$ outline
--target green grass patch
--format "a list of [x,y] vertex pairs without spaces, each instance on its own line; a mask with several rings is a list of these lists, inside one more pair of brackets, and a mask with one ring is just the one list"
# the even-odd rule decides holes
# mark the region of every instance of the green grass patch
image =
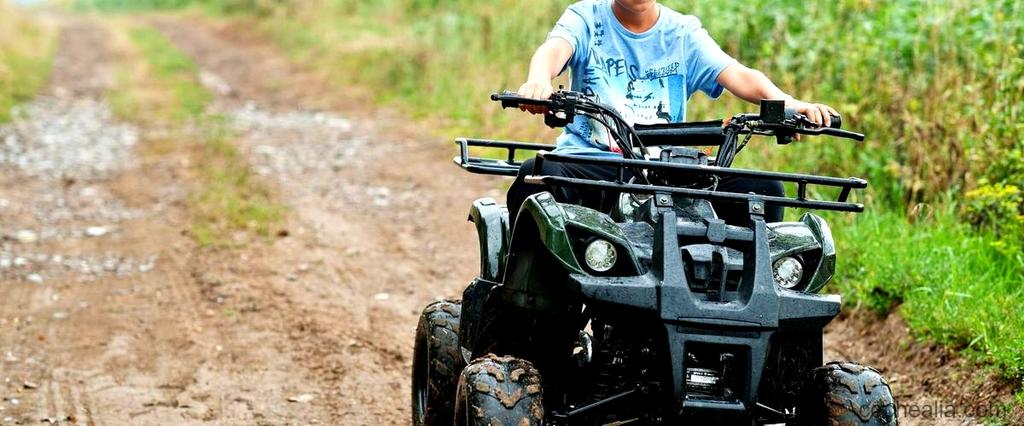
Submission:
[[253,176],[246,161],[231,142],[231,133],[223,131],[223,124],[212,124],[207,137],[199,148],[196,157],[205,158],[197,164],[202,183],[200,190],[192,196],[194,219],[193,233],[199,243],[205,246],[230,246],[240,242],[238,232],[245,232],[251,235],[268,238],[274,236],[286,212],[285,206],[273,201],[268,189]]
[[227,247],[244,243],[252,237],[270,238],[274,235],[287,210],[284,206],[274,201],[268,189],[253,175],[245,158],[231,142],[234,136],[224,118],[206,111],[215,96],[199,83],[197,65],[156,30],[148,27],[131,29],[130,36],[133,44],[151,71],[152,83],[131,84],[130,69],[120,73],[123,90],[117,90],[110,96],[115,110],[130,118],[152,124],[158,123],[175,128],[182,140],[195,140],[188,146],[198,181],[190,200],[193,220],[192,234],[202,246]]
[[132,30],[131,35],[133,41],[151,68],[156,79],[161,82],[170,90],[172,102],[168,103],[163,113],[167,114],[164,118],[179,122],[184,122],[190,120],[202,120],[207,106],[214,98],[213,94],[204,88],[198,81],[198,68],[190,58],[180,51],[168,40],[155,29],[148,27],[142,27]]
[[32,100],[47,81],[52,65],[52,58],[56,51],[56,40],[55,31],[51,28],[29,19],[20,12],[5,4],[0,2],[0,123],[9,122],[12,118],[12,111],[15,106]]
[[999,237],[987,232],[975,232],[967,225],[959,223],[952,207],[926,214],[910,224],[903,215],[876,210],[854,218],[829,215],[839,249],[837,280],[833,286],[845,294],[845,305],[884,313],[897,306],[909,326],[915,334],[964,351],[969,357],[995,368],[998,374],[1008,378],[1024,377],[1024,308],[1020,301],[1024,296],[1024,254],[999,251]]

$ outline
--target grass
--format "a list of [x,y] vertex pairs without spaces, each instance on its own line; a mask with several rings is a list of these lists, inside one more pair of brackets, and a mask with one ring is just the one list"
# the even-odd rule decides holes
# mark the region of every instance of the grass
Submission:
[[193,61],[156,30],[148,27],[132,27],[128,34],[132,48],[142,57],[143,69],[124,67],[119,75],[119,86],[110,96],[116,113],[133,121],[171,129],[177,140],[194,140],[187,147],[197,182],[190,200],[192,219],[192,235],[200,245],[208,247],[230,247],[246,242],[252,237],[273,237],[287,209],[273,200],[269,191],[251,172],[245,158],[231,142],[233,135],[223,117],[208,113],[207,108],[215,97],[199,83],[198,69]]
[[30,19],[10,5],[0,2],[0,124],[12,120],[12,111],[15,106],[29,101],[34,98],[39,89],[46,83],[52,64],[52,58],[56,50],[56,33],[52,27],[38,21]]
[[162,110],[156,111],[155,118],[177,123],[184,123],[190,120],[203,120],[206,108],[213,99],[213,95],[198,82],[198,69],[191,59],[178,50],[155,29],[143,27],[132,29],[130,37],[152,70],[154,79],[162,84],[162,88],[169,91],[168,102],[162,104]]
[[1020,380],[1024,373],[1024,307],[1019,301],[1024,297],[1024,253],[1006,253],[996,248],[998,237],[987,233],[978,233],[958,221],[953,207],[922,214],[912,224],[901,214],[879,210],[870,211],[858,217],[830,217],[839,251],[837,279],[831,288],[842,291],[848,306],[884,313],[897,307],[914,334],[962,350],[968,357],[991,367],[1000,376]]

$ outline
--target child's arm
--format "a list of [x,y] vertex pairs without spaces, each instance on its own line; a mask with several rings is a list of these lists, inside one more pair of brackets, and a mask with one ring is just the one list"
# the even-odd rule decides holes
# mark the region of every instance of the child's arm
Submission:
[[716,81],[738,97],[752,103],[758,103],[763,99],[781,99],[786,100],[786,106],[804,115],[813,122],[828,127],[831,123],[830,115],[839,116],[838,112],[830,106],[822,104],[814,104],[798,100],[782,91],[769,79],[759,71],[751,69],[738,63],[726,67],[719,75]]
[[[552,80],[559,75],[573,54],[573,46],[567,41],[558,37],[551,37],[537,49],[532,58],[527,82],[522,85],[518,91],[519,96],[537,99],[549,99],[553,92]],[[536,106],[520,106],[522,110],[536,114],[545,113],[547,108]]]

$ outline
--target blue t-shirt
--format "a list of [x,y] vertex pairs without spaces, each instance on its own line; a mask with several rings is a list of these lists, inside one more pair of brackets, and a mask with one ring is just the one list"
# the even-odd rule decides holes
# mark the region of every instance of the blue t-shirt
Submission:
[[[624,28],[612,11],[612,0],[584,0],[570,6],[547,37],[564,39],[573,46],[574,52],[566,66],[571,72],[571,89],[595,97],[598,102],[613,107],[631,124],[675,123],[684,121],[686,116],[686,102],[692,94],[699,90],[716,99],[724,89],[717,81],[718,74],[736,61],[722,50],[702,26],[697,17],[681,14],[659,4],[660,16],[656,24],[646,32],[638,34]],[[577,116],[558,139],[556,152],[577,154],[622,155],[604,127],[586,117]]]

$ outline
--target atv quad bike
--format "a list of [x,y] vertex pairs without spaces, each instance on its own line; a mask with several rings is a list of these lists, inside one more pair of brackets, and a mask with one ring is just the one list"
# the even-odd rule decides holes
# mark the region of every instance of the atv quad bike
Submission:
[[[549,100],[532,100],[505,93],[491,96],[506,108],[539,104],[551,110],[544,118],[549,126],[564,126],[581,114],[604,124],[620,147],[624,158],[564,155],[543,151],[551,146],[501,141],[460,139],[456,163],[472,173],[515,176],[519,169],[517,151],[538,151],[531,183],[602,190],[620,197],[616,209],[606,212],[559,202],[547,191],[528,197],[510,230],[508,209],[487,197],[473,202],[469,216],[479,233],[481,273],[465,290],[461,301],[439,301],[425,308],[417,331],[412,386],[413,425],[538,425],[710,424],[896,425],[895,405],[889,386],[876,370],[851,363],[822,363],[822,330],[840,311],[840,296],[819,294],[833,276],[837,251],[829,227],[821,217],[806,212],[798,222],[765,223],[765,203],[795,208],[861,212],[864,206],[848,201],[851,191],[868,186],[864,180],[729,168],[752,135],[774,136],[783,145],[798,135],[825,135],[861,140],[864,136],[839,129],[839,117],[833,118],[833,128],[819,128],[786,108],[782,101],[764,101],[758,114],[736,114],[724,127],[720,121],[630,127],[615,111],[575,92],[559,91]],[[715,191],[718,179],[729,176],[778,180],[797,186],[795,198]],[[539,175],[543,161],[600,164],[620,170],[616,182]],[[737,201],[749,214],[749,224],[735,227],[718,218],[710,201]],[[500,148],[508,153],[503,161],[471,156],[470,147]],[[838,193],[835,201],[809,197],[811,185]],[[717,146],[713,158],[694,146]]]

